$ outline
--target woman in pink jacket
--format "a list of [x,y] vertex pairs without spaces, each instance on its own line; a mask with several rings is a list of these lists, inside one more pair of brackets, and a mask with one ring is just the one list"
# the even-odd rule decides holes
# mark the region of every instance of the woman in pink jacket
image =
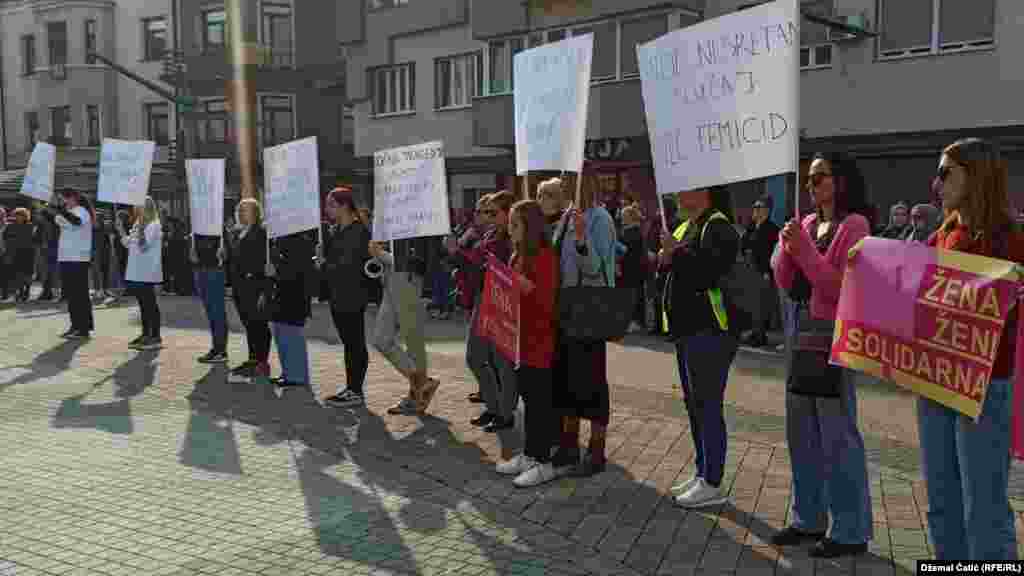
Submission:
[[[826,364],[849,249],[870,232],[863,177],[854,162],[843,154],[817,155],[810,166],[808,185],[816,209],[800,223],[789,221],[780,234],[780,247],[772,263],[777,283],[797,305],[796,331],[787,325],[786,343],[787,367],[786,424],[793,478],[792,523],[771,538],[774,545],[791,546],[806,541],[817,541],[810,556],[829,558],[864,553],[872,536],[873,524],[864,442],[857,426],[857,400],[851,372]],[[826,537],[829,514],[832,520],[831,530]]]

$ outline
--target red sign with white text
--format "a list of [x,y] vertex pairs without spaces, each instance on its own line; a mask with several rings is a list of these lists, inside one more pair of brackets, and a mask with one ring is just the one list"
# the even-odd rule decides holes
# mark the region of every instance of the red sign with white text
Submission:
[[481,297],[476,329],[478,335],[492,343],[503,357],[518,367],[520,360],[520,290],[516,272],[491,255],[488,259],[483,291]]

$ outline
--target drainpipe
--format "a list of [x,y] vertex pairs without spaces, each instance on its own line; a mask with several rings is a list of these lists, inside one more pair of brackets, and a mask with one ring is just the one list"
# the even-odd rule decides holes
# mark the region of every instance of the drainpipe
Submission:
[[0,170],[6,171],[8,168],[7,129],[5,79],[4,73],[2,49],[0,51]]

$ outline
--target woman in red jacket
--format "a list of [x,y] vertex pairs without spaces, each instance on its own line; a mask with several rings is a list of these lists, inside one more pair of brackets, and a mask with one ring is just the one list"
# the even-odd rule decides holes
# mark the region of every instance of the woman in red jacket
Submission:
[[[922,396],[918,401],[918,418],[922,463],[929,503],[928,522],[937,560],[1016,560],[1018,555],[1013,513],[1008,500],[1008,488],[1010,460],[1011,380],[1014,356],[1017,311],[1010,313],[1004,328],[978,422]],[[929,240],[931,246],[1020,262],[1021,251],[1008,206],[1006,168],[993,145],[983,140],[972,138],[955,142],[943,151],[937,180],[941,183],[941,196],[946,218],[942,226]]]
[[559,261],[545,232],[545,217],[539,203],[533,200],[518,201],[511,209],[508,228],[513,249],[510,265],[519,274],[522,281],[520,303],[520,364],[515,372],[519,392],[526,404],[525,423],[526,440],[524,453],[497,465],[497,473],[515,477],[514,484],[519,487],[535,486],[556,479],[556,473],[550,458],[550,451],[560,434],[560,418],[553,408],[552,385],[552,369],[555,350],[555,302],[558,286]]

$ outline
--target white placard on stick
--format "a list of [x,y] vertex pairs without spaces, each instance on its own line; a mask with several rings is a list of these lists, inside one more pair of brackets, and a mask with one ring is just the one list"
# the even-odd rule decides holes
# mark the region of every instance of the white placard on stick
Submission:
[[186,161],[185,165],[189,191],[191,226],[193,234],[208,236],[222,236],[224,223],[223,213],[224,207],[225,173],[226,165],[225,159],[191,159]]
[[779,0],[680,29],[637,47],[644,103],[654,161],[658,194],[667,194],[792,172],[798,170],[799,26],[797,0]]
[[451,229],[443,142],[437,141],[381,151],[374,154],[374,183],[375,205],[373,239],[383,242],[413,238],[448,235]]
[[41,201],[48,202],[52,199],[55,180],[56,149],[53,145],[43,142],[37,142],[32,152],[24,175],[20,193],[24,195]]
[[97,197],[100,202],[138,206],[144,205],[148,192],[155,150],[155,143],[148,141],[127,141],[107,138],[102,141]]
[[581,172],[583,162],[588,113],[594,36],[587,34],[523,51],[514,56],[514,113],[517,174],[521,175],[534,170]]
[[276,238],[321,227],[321,218],[318,151],[317,137],[311,137],[264,149],[265,211],[265,221],[269,237]]

